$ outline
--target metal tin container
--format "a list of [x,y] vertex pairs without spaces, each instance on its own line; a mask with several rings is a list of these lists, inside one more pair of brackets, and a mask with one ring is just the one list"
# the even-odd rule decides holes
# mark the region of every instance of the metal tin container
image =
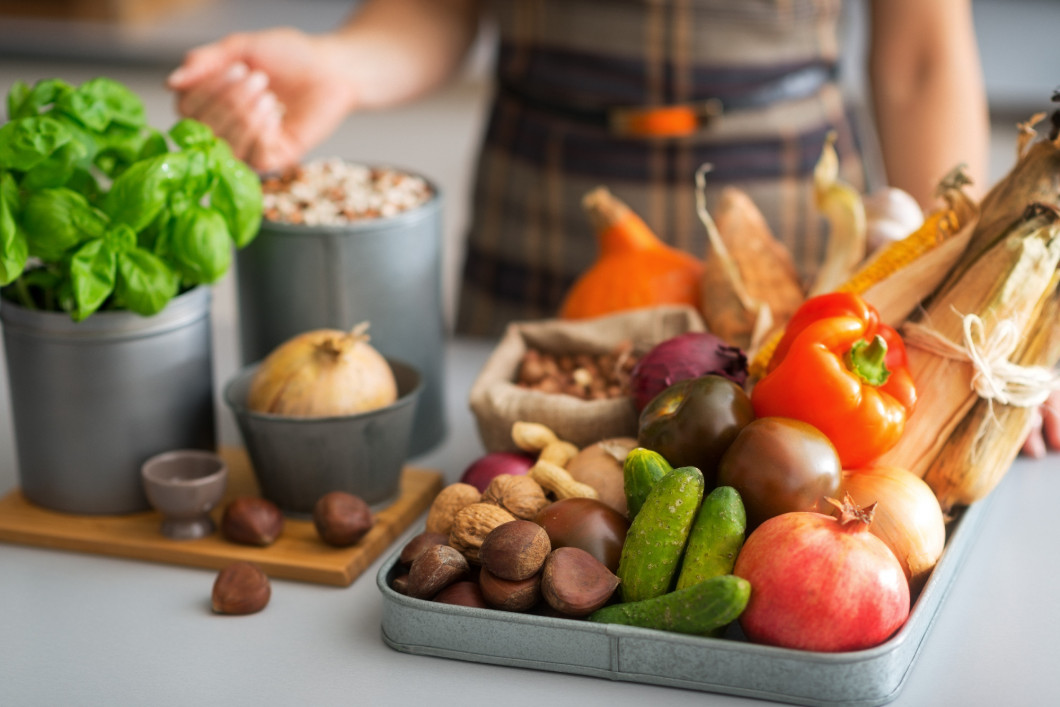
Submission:
[[344,225],[310,226],[264,221],[255,240],[237,253],[236,264],[243,363],[255,363],[292,336],[311,329],[332,328],[348,330],[362,321],[370,321],[371,344],[385,356],[405,360],[422,373],[424,384],[410,439],[411,456],[430,450],[444,439],[446,428],[443,385],[445,329],[441,298],[442,195],[432,183],[433,198],[423,205],[390,217],[357,221]]
[[987,501],[974,504],[951,523],[947,548],[914,605],[906,623],[891,639],[871,649],[840,653],[821,653],[753,644],[745,640],[735,624],[724,638],[689,636],[650,629],[448,605],[410,598],[392,590],[389,583],[398,570],[400,550],[391,556],[377,574],[377,584],[383,596],[382,636],[385,643],[398,651],[500,665],[536,669],[756,698],[805,705],[882,705],[896,698],[904,685],[942,603],[977,532]]
[[311,514],[316,501],[327,492],[343,491],[357,495],[370,505],[377,507],[394,499],[398,494],[415,412],[422,389],[421,378],[413,366],[388,358],[398,386],[398,399],[386,407],[351,415],[320,417],[293,417],[250,411],[245,404],[251,380],[257,369],[256,365],[245,367],[225,386],[224,400],[234,413],[263,497],[273,501],[285,512],[303,516]]
[[201,286],[173,299],[161,312],[148,318],[126,311],[99,311],[81,322],[73,322],[67,313],[28,310],[6,301],[0,304],[21,490],[30,501],[50,509],[82,514],[121,514],[149,510],[139,471],[144,460],[166,450],[183,448],[214,449],[215,427],[210,316],[211,291]]

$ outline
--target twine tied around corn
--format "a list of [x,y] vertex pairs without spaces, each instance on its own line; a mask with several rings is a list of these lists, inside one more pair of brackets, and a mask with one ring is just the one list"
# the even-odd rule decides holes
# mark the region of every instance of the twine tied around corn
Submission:
[[999,322],[989,337],[985,337],[983,320],[976,313],[962,316],[963,344],[956,344],[931,327],[919,323],[907,322],[903,327],[903,336],[906,344],[949,359],[970,363],[973,368],[971,387],[983,399],[1020,407],[1036,407],[1044,403],[1052,390],[1060,389],[1060,377],[1050,369],[1042,366],[1023,366],[1008,360],[1019,344],[1020,330],[1013,320],[1006,319]]

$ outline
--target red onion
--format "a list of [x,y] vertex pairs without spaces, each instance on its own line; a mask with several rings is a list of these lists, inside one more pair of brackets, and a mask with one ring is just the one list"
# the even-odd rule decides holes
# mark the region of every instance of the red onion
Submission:
[[484,492],[491,480],[495,477],[503,474],[516,475],[525,475],[535,462],[535,458],[523,453],[502,451],[488,453],[471,463],[461,476],[460,481],[476,487],[480,492]]
[[638,414],[656,395],[669,386],[682,380],[710,374],[720,375],[742,386],[747,380],[747,357],[740,348],[729,345],[716,335],[706,332],[689,332],[666,340],[656,345],[641,358],[631,371],[630,388]]

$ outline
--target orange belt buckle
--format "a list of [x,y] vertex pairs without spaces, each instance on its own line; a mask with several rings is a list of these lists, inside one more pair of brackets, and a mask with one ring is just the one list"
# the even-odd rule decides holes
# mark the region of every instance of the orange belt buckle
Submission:
[[704,103],[643,108],[621,108],[611,111],[610,124],[612,130],[619,134],[632,137],[679,137],[691,135],[721,112],[720,102],[713,100]]

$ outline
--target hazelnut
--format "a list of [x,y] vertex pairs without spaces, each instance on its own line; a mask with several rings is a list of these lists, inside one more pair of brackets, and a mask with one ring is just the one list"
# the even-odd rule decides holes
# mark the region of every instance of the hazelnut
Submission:
[[493,478],[482,495],[482,501],[495,504],[504,508],[513,514],[516,518],[531,519],[542,509],[550,503],[543,489],[538,482],[528,476],[503,474]]
[[409,574],[406,572],[395,575],[391,581],[391,588],[396,592],[400,594],[407,594]]
[[500,578],[483,568],[479,575],[479,586],[482,594],[487,604],[494,608],[507,611],[521,612],[529,610],[537,604],[541,596],[541,574],[537,573],[530,577],[521,580],[513,581]]
[[503,508],[488,503],[478,502],[462,508],[454,517],[449,540],[450,545],[464,554],[468,561],[475,563],[479,563],[479,550],[486,536],[496,527],[502,524],[516,519],[513,515]]
[[269,500],[260,497],[247,496],[234,499],[226,505],[221,522],[221,534],[229,541],[245,545],[266,546],[270,545],[281,535],[284,525],[284,517],[278,506]]
[[444,545],[448,544],[448,535],[423,531],[409,540],[402,549],[399,558],[400,563],[406,565],[410,565],[421,552],[432,545]]
[[619,584],[619,579],[601,562],[585,550],[572,547],[562,547],[552,551],[546,560],[542,572],[541,593],[546,602],[557,611],[567,616],[578,617],[586,616],[606,604]]
[[434,598],[434,602],[471,607],[489,608],[477,583],[473,581],[464,580],[455,583],[441,590]]
[[228,565],[221,570],[214,582],[211,601],[213,611],[220,614],[243,615],[255,613],[265,608],[271,596],[271,589],[268,577],[257,565],[246,561],[239,561]]
[[342,491],[332,491],[322,496],[314,505],[312,516],[314,526],[319,536],[325,543],[337,547],[347,547],[356,544],[369,532],[374,522],[370,507],[364,500],[353,494]]
[[496,527],[486,536],[479,550],[479,560],[482,566],[492,574],[501,579],[513,581],[524,580],[539,572],[552,549],[548,534],[543,527],[531,521],[525,520],[514,520]]
[[468,560],[457,550],[447,545],[433,545],[424,550],[411,564],[407,585],[407,596],[424,599],[430,599],[442,589],[449,585],[466,578],[469,572]]
[[477,488],[467,483],[458,482],[449,485],[442,489],[435,498],[428,512],[425,526],[428,531],[450,535],[453,519],[458,511],[466,506],[481,501],[481,495]]

